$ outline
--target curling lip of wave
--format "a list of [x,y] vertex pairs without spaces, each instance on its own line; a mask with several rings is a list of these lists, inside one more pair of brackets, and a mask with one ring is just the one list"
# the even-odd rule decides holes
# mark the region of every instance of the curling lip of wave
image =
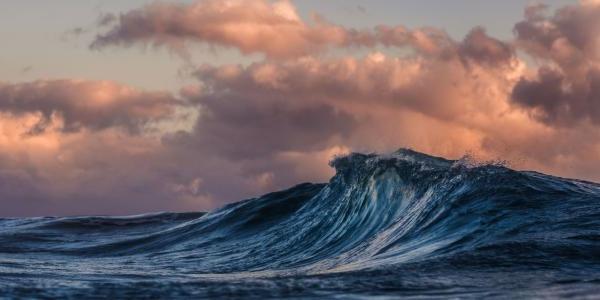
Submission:
[[[492,271],[499,267],[519,271],[540,268],[570,268],[579,272],[589,266],[600,266],[600,184],[555,177],[534,172],[516,171],[500,165],[473,164],[460,160],[448,160],[405,149],[385,155],[355,153],[334,159],[331,163],[337,174],[326,184],[304,183],[286,190],[231,204],[210,213],[165,213],[126,217],[101,217],[0,219],[0,253],[16,262],[32,260],[62,266],[63,276],[86,277],[72,266],[72,258],[86,262],[86,267],[111,276],[130,276],[131,272],[145,276],[190,277],[215,280],[249,278],[272,278],[342,274],[400,274],[418,266],[420,274],[445,270],[475,269]],[[6,267],[0,258],[0,275],[9,267],[12,273],[24,271],[17,266]],[[439,281],[423,281],[438,286]],[[374,284],[381,284],[374,275]]]

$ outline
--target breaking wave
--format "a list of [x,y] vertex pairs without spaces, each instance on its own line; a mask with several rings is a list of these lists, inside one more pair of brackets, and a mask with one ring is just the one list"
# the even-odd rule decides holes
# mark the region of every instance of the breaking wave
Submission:
[[232,204],[210,213],[164,213],[125,217],[95,217],[0,219],[0,291],[16,297],[40,293],[49,297],[73,297],[92,294],[105,296],[170,298],[180,296],[231,297],[301,297],[399,295],[406,297],[491,296],[530,296],[534,297],[592,295],[598,292],[600,280],[600,184],[509,169],[501,164],[472,164],[435,157],[405,149],[388,155],[352,154],[331,161],[337,173],[327,184],[302,184],[286,190]]

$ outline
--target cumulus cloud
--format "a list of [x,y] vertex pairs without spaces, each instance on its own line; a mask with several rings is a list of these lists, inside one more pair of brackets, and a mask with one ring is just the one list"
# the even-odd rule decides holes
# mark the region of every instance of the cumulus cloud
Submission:
[[503,64],[510,64],[515,58],[515,53],[512,45],[491,37],[487,35],[484,28],[480,27],[473,28],[459,46],[459,53],[465,58],[474,60],[478,62],[492,65]]
[[[442,30],[428,27],[413,29],[395,25],[382,25],[360,30],[334,25],[315,15],[312,21],[303,21],[290,1],[206,1],[187,4],[155,3],[118,15],[107,15],[100,25],[108,30],[97,36],[91,47],[150,45],[184,51],[189,42],[239,49],[242,54],[259,53],[266,56],[244,65],[202,65],[193,72],[193,84],[183,87],[177,96],[166,92],[142,91],[111,82],[60,80],[0,84],[0,196],[4,215],[131,213],[161,210],[208,210],[225,203],[283,188],[304,181],[326,181],[334,172],[326,164],[333,155],[355,151],[390,151],[402,146],[455,159],[469,152],[481,159],[509,159],[515,167],[596,180],[600,166],[600,85],[597,1],[585,1],[548,14],[544,5],[526,7],[524,20],[514,26],[515,41],[503,41],[488,35],[482,26],[474,28],[457,41]],[[162,125],[157,133],[143,130],[152,123],[177,120],[174,111],[180,108],[197,117],[185,131]],[[364,47],[369,54],[359,56],[328,50]],[[386,47],[405,48],[401,51],[380,51]]]
[[[418,57],[392,57],[376,52],[361,58],[350,57],[327,59],[308,57],[283,62],[277,61],[266,61],[252,64],[248,66],[228,65],[217,67],[205,65],[199,68],[195,74],[203,85],[204,91],[189,101],[199,103],[210,112],[230,102],[231,107],[239,106],[241,111],[247,112],[244,116],[254,120],[269,119],[262,115],[254,114],[253,108],[264,106],[275,108],[316,106],[323,107],[333,106],[336,111],[356,115],[376,107],[409,109],[438,119],[453,120],[469,114],[485,113],[498,101],[498,90],[503,90],[515,77],[519,64],[512,55],[509,47],[489,37],[480,29],[475,29],[461,42],[451,46],[458,51],[453,56],[443,52],[436,56]],[[336,118],[328,118],[334,125]],[[344,122],[349,124],[350,118],[345,118]],[[217,119],[221,115],[216,111]]]
[[181,52],[188,40],[222,46],[239,48],[243,53],[263,53],[273,57],[285,57],[303,55],[313,52],[329,42],[340,43],[344,40],[343,32],[340,28],[319,23],[311,27],[303,22],[290,2],[286,1],[270,2],[264,0],[242,1],[221,1],[212,0],[208,1],[196,1],[191,4],[155,3],[120,15],[117,23],[105,33],[97,36],[91,47],[100,48],[110,45],[130,45],[137,42],[152,44],[156,46],[166,46]]
[[266,156],[283,151],[303,151],[320,150],[351,134],[355,126],[355,122],[352,116],[325,103],[312,105],[296,105],[296,103],[285,103],[285,99],[273,99],[259,98],[260,95],[244,95],[236,94],[243,91],[211,95],[197,99],[202,102],[202,113],[192,133],[182,132],[177,135],[167,139],[171,142],[199,148],[209,148],[216,153],[236,160]]
[[520,47],[540,62],[541,66],[535,75],[524,77],[515,87],[512,97],[515,103],[531,110],[533,115],[546,123],[561,126],[571,126],[575,123],[589,121],[600,125],[600,4],[595,1],[584,1],[579,5],[567,6],[557,10],[552,16],[545,13],[546,7],[541,5],[532,6],[527,9],[525,20],[516,24],[514,28],[517,44]]
[[[182,157],[175,154],[182,154],[163,146],[159,140],[148,136],[139,136],[124,135],[121,131],[109,129],[97,132],[80,132],[68,134],[48,131],[38,135],[24,138],[18,125],[19,119],[5,118],[0,122],[4,131],[0,137],[0,177],[3,181],[0,185],[1,216],[69,215],[94,214],[132,214],[157,211],[184,211],[203,210],[220,206],[227,199],[241,199],[242,195],[257,194],[262,190],[252,186],[251,179],[239,175],[235,165],[209,157],[201,159],[190,150]],[[14,132],[8,132],[7,126],[16,127]],[[231,186],[224,185],[227,181]]]
[[36,114],[40,116],[38,123],[31,128],[31,133],[38,133],[44,130],[51,122],[53,118],[58,118],[62,122],[61,131],[70,132],[84,128],[94,130],[99,130],[117,126],[133,132],[139,132],[146,123],[158,121],[171,115],[179,101],[170,94],[165,92],[145,92],[109,81],[57,80],[41,80],[39,81],[13,84],[7,83],[0,83],[0,111],[16,115]]
[[[442,52],[438,56],[397,58],[376,52],[361,58],[346,57],[327,60],[311,57],[283,61],[264,61],[248,65],[202,66],[195,73],[200,85],[182,89],[182,95],[190,104],[198,107],[200,114],[192,131],[169,134],[163,137],[164,144],[181,153],[179,157],[194,155],[202,159],[215,158],[237,165],[240,176],[251,178],[252,186],[261,192],[284,187],[304,180],[326,180],[332,171],[326,163],[332,154],[347,152],[351,149],[369,151],[387,151],[400,146],[411,146],[421,150],[457,157],[469,150],[479,149],[491,126],[487,125],[490,120],[501,118],[507,109],[506,97],[519,72],[519,63],[513,60],[491,66],[488,59],[471,58],[465,55],[448,56]],[[453,46],[458,49],[467,42],[460,42]],[[204,187],[210,188],[210,184],[204,181]],[[445,146],[440,148],[440,141],[444,141]]]
[[[412,30],[402,26],[394,26],[380,25],[373,28],[359,30],[332,24],[319,15],[314,14],[312,22],[307,22],[301,19],[291,2],[258,0],[245,1],[237,0],[225,1],[210,0],[206,1],[195,1],[190,4],[178,4],[157,2],[122,14],[117,17],[112,16],[104,25],[112,24],[106,32],[99,34],[91,44],[91,48],[97,49],[109,46],[130,46],[135,44],[163,46],[180,53],[186,53],[186,45],[191,42],[202,43],[210,45],[236,48],[245,54],[259,53],[271,58],[291,58],[317,54],[329,48],[372,47],[379,45],[387,47],[410,47],[422,54],[437,55],[446,52],[456,52],[455,43],[443,30],[427,27]],[[482,29],[477,28],[469,35],[463,48],[457,50],[472,58],[488,60],[493,63],[498,59],[511,59],[511,48],[487,36]]]

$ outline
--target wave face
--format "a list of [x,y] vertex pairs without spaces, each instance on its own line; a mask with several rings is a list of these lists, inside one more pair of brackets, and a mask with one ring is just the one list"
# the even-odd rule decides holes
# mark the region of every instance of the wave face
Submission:
[[353,154],[335,159],[331,164],[338,171],[328,184],[302,184],[286,190],[232,204],[210,213],[165,213],[127,217],[89,217],[0,219],[0,294],[15,297],[79,298],[88,296],[127,298],[174,298],[181,297],[300,298],[394,296],[422,298],[541,297],[592,297],[600,292],[600,184],[512,170],[499,165],[477,165],[434,157],[402,148],[390,155]]

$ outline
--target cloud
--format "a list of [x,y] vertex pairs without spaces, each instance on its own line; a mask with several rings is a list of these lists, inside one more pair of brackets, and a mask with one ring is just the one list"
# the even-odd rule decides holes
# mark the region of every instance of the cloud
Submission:
[[585,122],[600,123],[600,5],[593,1],[585,1],[578,5],[573,5],[560,8],[551,16],[544,14],[546,7],[538,5],[530,7],[526,11],[526,16],[525,20],[516,24],[514,29],[516,36],[517,45],[537,60],[542,65],[535,74],[530,76],[525,76],[515,86],[512,98],[515,103],[531,111],[534,116],[546,123],[558,126],[572,126],[578,123]]
[[496,93],[493,89],[502,89],[513,81],[519,64],[510,54],[510,50],[503,52],[497,49],[506,50],[500,42],[487,37],[480,29],[475,29],[464,41],[455,45],[455,49],[464,49],[451,56],[441,52],[438,56],[416,57],[390,57],[378,52],[372,53],[363,58],[348,57],[329,59],[310,57],[284,61],[267,61],[250,64],[246,67],[231,65],[216,67],[206,65],[199,68],[195,74],[202,84],[204,92],[190,101],[204,106],[208,112],[216,113],[215,118],[221,120],[219,112],[214,112],[212,107],[224,106],[226,102],[231,107],[243,107],[240,111],[247,112],[242,116],[256,120],[267,119],[274,111],[261,115],[254,113],[254,108],[266,105],[274,108],[291,107],[334,107],[335,111],[349,113],[353,115],[379,107],[394,109],[409,109],[438,119],[453,120],[470,113],[485,112],[498,98],[478,97],[478,93]]
[[169,142],[202,149],[210,149],[210,153],[222,155],[234,160],[240,160],[267,156],[284,151],[303,151],[320,150],[331,145],[335,145],[336,141],[348,135],[354,130],[355,122],[352,116],[325,103],[303,105],[284,99],[266,98],[259,94],[237,94],[243,91],[234,91],[205,95],[193,100],[200,102],[202,112],[195,127],[191,133],[182,132],[175,136],[168,138]]
[[242,53],[264,53],[271,57],[285,57],[305,55],[319,49],[328,43],[342,43],[344,38],[342,30],[334,26],[319,23],[311,27],[301,20],[292,4],[287,1],[270,2],[262,0],[242,1],[238,0],[228,1],[196,1],[191,4],[154,3],[120,15],[117,23],[105,33],[97,36],[90,48],[102,48],[109,45],[123,45],[128,46],[138,42],[160,46],[166,46],[179,52],[183,50],[187,41],[195,41],[221,46],[238,48]]
[[157,2],[122,14],[117,17],[112,15],[103,25],[112,24],[106,32],[97,35],[90,48],[99,49],[109,46],[131,46],[137,44],[168,48],[178,53],[186,54],[188,44],[192,42],[218,46],[236,48],[244,54],[260,53],[270,58],[286,59],[318,54],[331,48],[378,47],[409,47],[422,54],[437,55],[443,52],[461,52],[469,58],[490,60],[501,59],[509,59],[512,54],[510,47],[486,35],[483,29],[477,28],[468,37],[462,49],[452,49],[457,45],[443,30],[427,27],[412,30],[402,26],[394,26],[380,25],[373,28],[358,30],[329,23],[322,17],[315,14],[311,23],[302,20],[291,2],[258,0],[245,1],[237,0],[225,1],[210,0],[206,1],[195,1],[190,4],[178,4]]
[[100,130],[112,127],[119,127],[134,132],[139,132],[145,125],[169,117],[180,102],[167,92],[144,92],[108,81],[56,80],[41,80],[39,81],[15,84],[5,83],[0,83],[0,111],[19,116],[29,114],[36,114],[40,116],[39,122],[31,128],[31,133],[38,133],[43,131],[51,122],[53,118],[58,118],[62,123],[61,130],[65,132],[77,131],[83,128],[94,130]]
[[[502,158],[511,161],[515,167],[599,181],[600,161],[600,78],[598,53],[598,6],[592,0],[565,7],[548,16],[542,4],[527,7],[524,20],[515,25],[515,41],[503,41],[488,35],[482,27],[473,28],[463,39],[455,40],[442,30],[429,27],[411,29],[396,25],[382,25],[359,30],[332,24],[317,15],[309,22],[301,19],[291,1],[205,1],[186,4],[155,3],[106,19],[101,25],[108,30],[97,37],[92,47],[151,45],[186,52],[188,42],[240,49],[242,54],[259,53],[265,56],[244,65],[205,65],[196,67],[191,83],[175,95],[158,91],[144,91],[107,81],[55,80],[0,84],[0,202],[3,215],[134,213],[162,210],[209,210],[226,203],[308,181],[326,181],[334,172],[326,163],[333,155],[355,151],[392,151],[401,146],[456,159],[469,151],[482,160]],[[198,118],[189,120],[190,126],[178,130],[178,109]],[[348,50],[360,47],[369,54],[348,55]],[[400,51],[383,51],[387,48],[404,48]]]
[[[241,176],[256,179],[254,186],[268,186],[272,189],[288,186],[303,180],[326,179],[332,171],[327,168],[325,154],[342,153],[349,149],[369,151],[377,150],[388,151],[401,146],[410,146],[422,150],[457,157],[472,149],[482,149],[482,142],[492,127],[488,123],[502,118],[508,109],[507,96],[518,77],[520,64],[512,59],[507,61],[499,60],[492,65],[491,60],[475,56],[441,53],[437,56],[398,58],[376,52],[361,58],[347,57],[327,59],[308,57],[283,61],[263,61],[248,65],[202,66],[194,73],[200,85],[183,89],[182,94],[192,106],[198,107],[200,114],[192,131],[166,135],[163,140],[166,145],[183,152],[190,152],[203,159],[212,158],[236,164]],[[459,50],[463,42],[454,45]]]
[[174,190],[173,186],[188,184],[192,181],[179,173],[177,168],[183,165],[173,166],[174,161],[159,141],[148,136],[133,136],[114,129],[109,129],[95,132],[83,131],[67,134],[49,130],[35,136],[24,137],[22,129],[18,124],[24,119],[4,116],[0,124],[3,129],[0,138],[0,177],[3,181],[0,185],[0,204],[3,208],[1,215],[6,216],[63,215],[98,214],[126,214],[170,210],[193,210],[199,207],[211,207],[210,198],[202,198],[201,191],[189,190]]
[[476,27],[470,31],[463,41],[459,46],[459,52],[462,57],[490,65],[509,64],[515,59],[515,53],[512,45],[493,38],[487,35],[484,28],[480,27]]

